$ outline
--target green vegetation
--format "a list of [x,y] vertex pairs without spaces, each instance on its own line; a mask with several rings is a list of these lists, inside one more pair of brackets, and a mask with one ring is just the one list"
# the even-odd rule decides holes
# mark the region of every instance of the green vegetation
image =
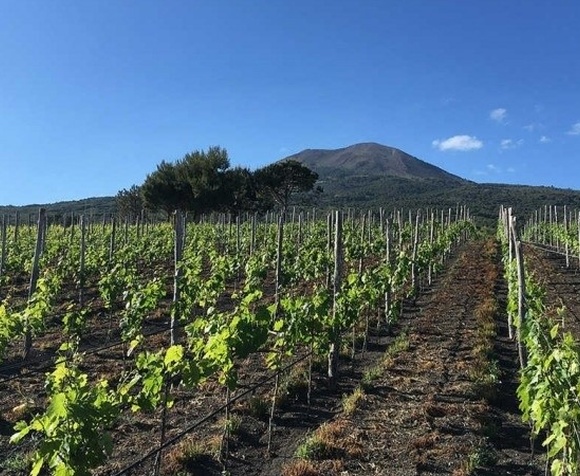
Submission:
[[[557,323],[562,320],[563,309],[551,309],[546,306],[545,292],[535,277],[527,272],[525,262],[513,229],[503,226],[508,222],[503,215],[497,232],[502,241],[508,289],[508,311],[517,330],[517,338],[520,349],[520,361],[522,368],[517,393],[524,420],[529,422],[534,436],[543,436],[552,476],[576,475],[580,470],[580,346],[571,333],[562,331]],[[559,227],[558,223],[548,224],[543,222],[542,227]],[[510,249],[516,250],[511,260]],[[518,299],[521,294],[524,300]]]
[[[423,273],[442,259],[443,254],[473,227],[465,220],[448,222],[435,213],[416,224],[398,214],[388,227],[381,222],[353,217],[343,222],[337,212],[335,223],[313,219],[306,223],[285,223],[283,230],[276,219],[270,222],[247,220],[236,231],[221,223],[188,223],[177,277],[170,271],[176,239],[175,227],[166,222],[146,227],[131,224],[116,235],[112,223],[92,226],[87,234],[75,227],[50,224],[39,233],[36,226],[9,226],[3,236],[6,241],[3,284],[9,290],[15,281],[30,274],[37,235],[44,238],[37,292],[30,297],[5,298],[0,304],[0,358],[13,358],[25,331],[31,334],[31,348],[42,349],[47,332],[62,328],[50,344],[54,347],[61,346],[55,371],[48,373],[44,392],[35,415],[22,415],[11,441],[16,445],[34,440],[38,444],[32,456],[32,475],[44,471],[83,475],[107,461],[114,447],[108,432],[117,425],[121,415],[167,409],[173,405],[177,385],[192,391],[211,378],[215,385],[234,391],[238,386],[239,363],[254,353],[264,352],[266,366],[276,372],[292,358],[309,351],[329,362],[332,347],[351,328],[369,332],[363,318],[371,315],[393,323],[397,312],[378,313],[388,292],[395,302],[413,294],[412,272]],[[116,333],[123,356],[122,368],[92,375],[78,346],[81,340],[90,339],[95,317],[99,317],[101,306],[106,312],[105,326]],[[278,399],[302,399],[308,395],[310,374],[306,361],[281,377]],[[175,341],[152,346],[145,335],[145,321],[171,315],[182,327]],[[100,299],[78,304],[76,291],[87,282]],[[279,271],[277,302],[272,303],[272,276]],[[241,420],[232,418],[229,424],[230,433],[238,431]],[[255,414],[264,415],[264,404],[256,403]],[[171,302],[171,288],[180,297]],[[335,243],[328,244],[329,231]]]

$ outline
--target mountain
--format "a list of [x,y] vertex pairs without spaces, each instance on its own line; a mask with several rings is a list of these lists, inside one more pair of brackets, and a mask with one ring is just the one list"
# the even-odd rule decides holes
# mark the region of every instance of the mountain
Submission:
[[385,176],[415,179],[430,179],[459,184],[467,181],[444,170],[410,155],[396,148],[374,143],[360,143],[336,150],[308,149],[288,157],[282,160],[297,160],[318,173],[323,180],[333,177],[356,176],[360,177],[367,176]]
[[362,143],[334,150],[307,149],[281,160],[297,160],[319,174],[319,183],[324,190],[316,204],[322,208],[369,208],[440,209],[455,208],[458,204],[467,205],[478,223],[493,228],[497,220],[500,205],[513,207],[518,215],[526,218],[534,211],[547,205],[580,208],[580,191],[550,187],[500,184],[479,184],[457,176],[395,148],[373,143]]
[[[466,180],[412,156],[398,149],[374,143],[362,143],[334,150],[308,149],[285,158],[299,161],[319,174],[319,184],[324,190],[315,203],[304,201],[296,203],[325,209],[338,208],[376,209],[381,208],[391,210],[395,208],[408,210],[431,209],[443,210],[466,204],[478,223],[494,229],[500,205],[514,207],[516,214],[524,220],[534,211],[547,205],[562,207],[566,205],[572,210],[580,210],[580,191],[536,186],[495,184],[480,184]],[[84,214],[97,220],[113,215],[116,210],[115,197],[101,197],[69,202],[43,205],[52,221],[65,222],[72,213],[76,215]],[[40,205],[32,205],[25,207],[0,207],[0,217],[4,214],[13,221],[15,212],[19,211],[21,223],[35,221]]]

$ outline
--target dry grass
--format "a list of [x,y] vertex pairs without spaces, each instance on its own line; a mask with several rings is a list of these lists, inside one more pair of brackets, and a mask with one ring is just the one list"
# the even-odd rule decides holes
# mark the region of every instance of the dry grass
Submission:
[[286,464],[282,469],[281,476],[339,476],[343,474],[344,468],[344,463],[340,460],[328,460],[320,462],[314,462],[298,459]]
[[[195,435],[191,435],[172,448],[164,458],[165,467],[169,474],[174,474],[185,468],[194,472],[188,474],[196,474],[193,468],[199,463],[203,461],[218,461],[221,445],[221,437],[217,435],[211,438],[205,438]],[[203,471],[198,474],[202,475]]]
[[423,450],[433,448],[440,439],[440,434],[436,431],[421,436],[414,439],[411,443],[413,447],[417,450]]
[[281,476],[321,476],[322,474],[315,466],[312,462],[303,459],[299,459],[287,464],[283,467],[281,472]]
[[297,457],[309,460],[321,460],[340,459],[345,457],[352,458],[360,458],[364,453],[364,448],[360,440],[360,432],[345,419],[338,419],[323,424],[312,434],[297,448],[296,453]]

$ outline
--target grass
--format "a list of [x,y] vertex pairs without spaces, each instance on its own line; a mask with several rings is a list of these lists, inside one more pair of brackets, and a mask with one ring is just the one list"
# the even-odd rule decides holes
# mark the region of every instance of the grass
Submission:
[[348,424],[345,420],[334,420],[323,424],[314,432],[307,437],[297,448],[295,452],[295,456],[302,459],[311,460],[331,459],[331,458],[343,455],[346,451],[344,438]]
[[308,460],[324,459],[330,452],[329,447],[314,433],[306,438],[306,440],[300,444],[297,448],[294,455],[298,458]]
[[371,390],[375,381],[379,379],[383,373],[383,369],[382,365],[378,364],[366,370],[362,376],[360,386],[362,390],[367,391]]
[[391,345],[390,345],[386,351],[386,355],[384,360],[388,360],[396,355],[401,352],[409,350],[410,343],[409,338],[407,333],[407,329],[404,329],[395,339]]
[[363,399],[365,394],[363,389],[359,386],[349,395],[343,396],[342,402],[342,406],[343,412],[345,416],[349,416],[353,415],[359,404]]
[[298,459],[300,460],[293,461],[284,466],[281,473],[281,476],[319,476],[323,474],[316,469],[315,465],[311,462],[303,459]]
[[472,451],[469,455],[466,463],[462,467],[465,475],[473,475],[477,469],[480,468],[493,466],[497,461],[497,455],[494,449],[488,445],[483,444]]
[[230,435],[235,435],[239,433],[241,429],[242,423],[242,416],[235,414],[230,414],[229,419],[226,421],[225,417],[219,420],[216,426],[223,429],[227,430]]
[[346,419],[338,419],[323,424],[314,432],[307,437],[296,449],[295,454],[297,458],[308,460],[324,460],[339,459],[346,456],[354,458],[358,457],[365,451],[358,439],[355,430]]
[[253,396],[248,399],[247,404],[247,411],[249,415],[259,420],[263,421],[267,421],[269,417],[270,407],[270,401],[268,398],[260,396]]
[[497,334],[495,319],[498,311],[497,299],[491,293],[483,299],[481,303],[476,309],[474,315],[478,325],[475,343],[471,352],[474,360],[469,372],[469,376],[473,383],[476,394],[490,402],[494,400],[497,396],[497,385],[500,381],[501,373],[497,360],[494,356],[494,340]]
[[277,403],[282,408],[290,403],[294,401],[305,401],[308,390],[308,369],[306,365],[292,367],[289,373],[281,377],[278,394]]
[[217,436],[210,438],[203,438],[195,435],[191,435],[180,442],[180,443],[170,450],[166,457],[166,461],[167,467],[175,473],[186,468],[194,473],[188,472],[188,474],[195,474],[195,467],[209,461],[217,463],[220,455],[221,441],[221,437]]

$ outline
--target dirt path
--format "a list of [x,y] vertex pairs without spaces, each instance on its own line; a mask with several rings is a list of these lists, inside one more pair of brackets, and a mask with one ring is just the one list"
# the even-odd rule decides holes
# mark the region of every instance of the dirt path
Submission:
[[[478,241],[465,246],[461,254],[432,293],[420,297],[416,304],[421,310],[411,323],[408,349],[396,355],[386,371],[368,391],[361,406],[348,421],[350,437],[355,437],[365,449],[358,456],[344,459],[341,475],[431,475],[452,474],[457,476],[471,474],[506,475],[543,475],[543,463],[540,457],[532,457],[529,447],[527,427],[521,423],[515,398],[517,364],[514,344],[507,339],[504,321],[505,296],[497,252],[490,244]],[[479,323],[477,317],[482,295],[497,297],[496,328],[498,335],[493,344],[492,356],[501,368],[501,380],[492,391],[484,392],[474,379],[475,349]]]

